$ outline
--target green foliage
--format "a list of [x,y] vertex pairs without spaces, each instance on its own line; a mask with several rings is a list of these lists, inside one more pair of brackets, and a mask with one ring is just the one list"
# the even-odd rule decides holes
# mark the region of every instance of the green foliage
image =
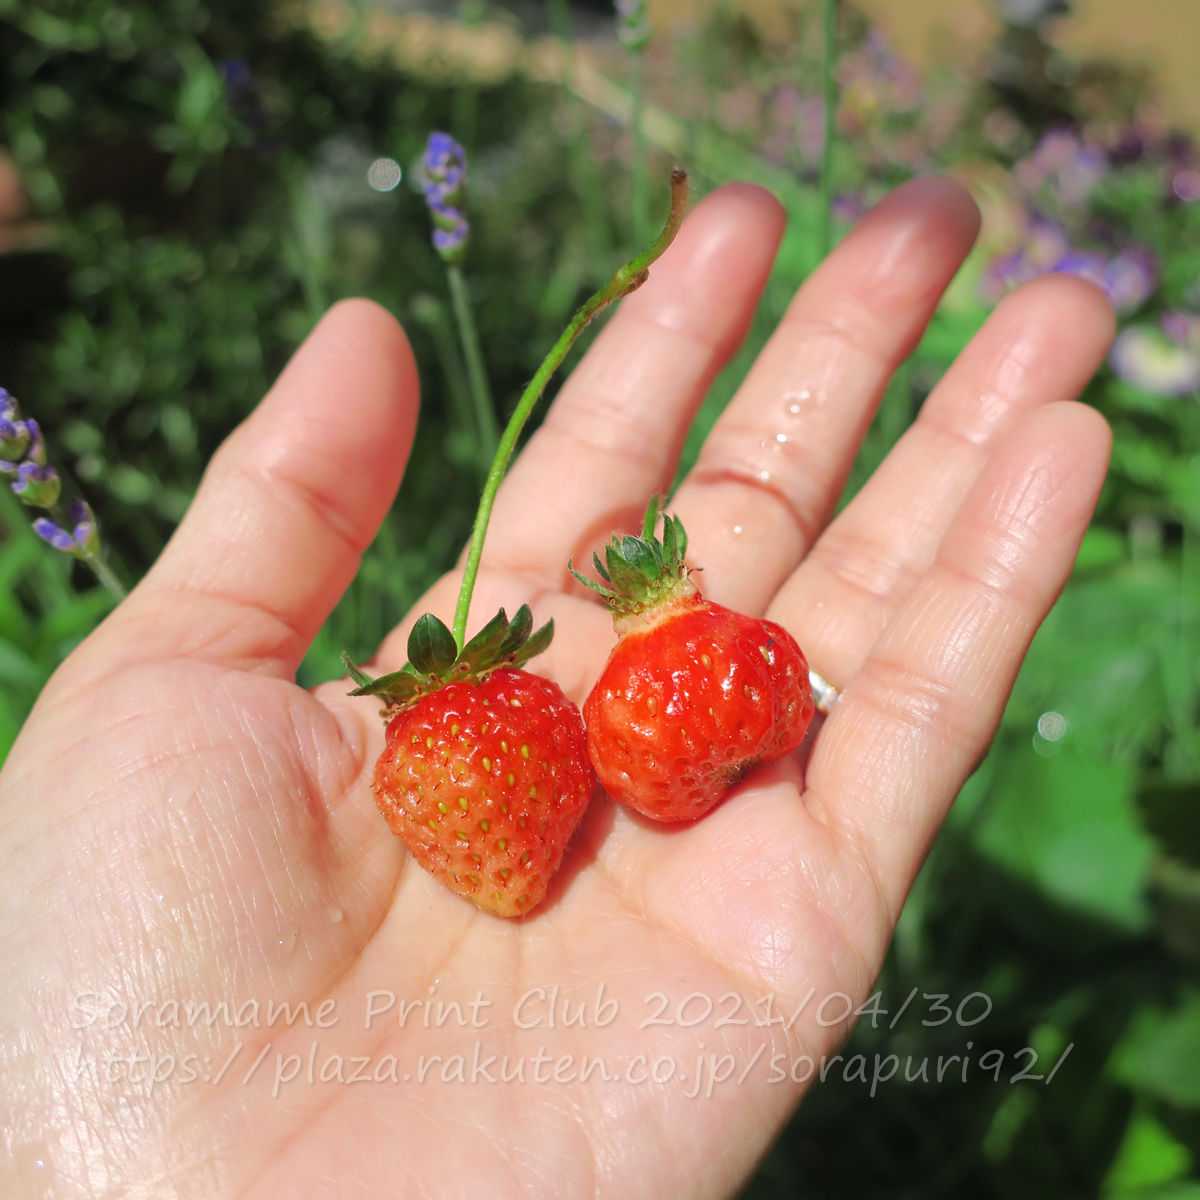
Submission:
[[[478,481],[469,392],[453,331],[443,269],[428,243],[425,206],[409,187],[374,193],[364,182],[372,159],[390,155],[408,175],[430,128],[451,127],[471,152],[473,238],[466,272],[494,393],[503,417],[577,303],[604,282],[630,243],[626,167],[608,120],[527,81],[438,83],[405,73],[355,37],[327,44],[283,20],[287,5],[260,0],[0,0],[0,142],[16,160],[39,232],[0,257],[0,356],[6,377],[95,505],[121,574],[135,580],[164,544],[220,440],[248,413],[324,308],[347,294],[371,295],[405,321],[423,373],[422,428],[401,495],[354,584],[306,658],[303,683],[341,676],[341,650],[365,657],[458,551],[468,532]],[[907,1056],[917,1062],[976,1049],[966,1081],[956,1065],[941,1084],[893,1078],[873,1093],[835,1074],[815,1090],[748,1190],[748,1196],[1092,1196],[1196,1200],[1200,1043],[1200,403],[1150,393],[1103,371],[1087,393],[1116,431],[1113,471],[1071,584],[1034,644],[993,750],[965,789],[906,906],[874,1011],[863,1015],[847,1053]],[[683,125],[688,165],[701,188],[740,176],[774,188],[792,218],[772,280],[744,345],[712,391],[686,444],[688,461],[818,256],[818,153],[806,141],[805,88],[820,80],[819,44],[811,18],[770,44],[729,5],[677,49],[663,98]],[[840,140],[833,150],[836,191],[871,197],[913,171],[964,161],[1008,170],[1048,124],[1087,119],[1051,70],[1024,91],[933,79],[915,100],[903,71],[873,63],[858,19],[847,16]],[[75,564],[45,551],[6,492],[0,494],[0,756],[6,751],[47,677],[111,603]],[[1167,204],[1152,161],[1101,179],[1081,220],[1160,251],[1163,282],[1139,321],[1166,307],[1200,305],[1200,205]],[[988,314],[979,289],[998,247],[985,237],[886,398],[849,483],[852,495],[911,421],[922,399]],[[1122,100],[1138,90],[1088,64],[1069,64],[1070,77]],[[1060,1067],[1052,1082],[1009,1082],[1025,1048]],[[936,1019],[938,993],[953,1012],[975,993],[990,1009],[978,1024]],[[1005,1053],[1000,1081],[977,1067],[983,1049]],[[439,634],[412,656],[440,664],[449,649]]]

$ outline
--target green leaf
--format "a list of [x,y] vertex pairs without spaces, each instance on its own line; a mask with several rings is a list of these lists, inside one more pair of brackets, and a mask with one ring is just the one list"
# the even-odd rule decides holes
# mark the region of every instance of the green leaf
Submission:
[[1104,1196],[1114,1198],[1135,1193],[1144,1194],[1144,1190],[1175,1182],[1185,1176],[1191,1167],[1192,1154],[1151,1112],[1134,1113],[1127,1126],[1120,1145],[1103,1183]]
[[528,605],[523,604],[514,616],[497,655],[498,660],[506,660],[527,641],[533,625],[531,610]]
[[402,670],[379,677],[367,685],[361,686],[352,691],[349,695],[356,696],[368,695],[381,697],[393,703],[402,703],[420,694],[425,685],[422,679],[407,666]]
[[676,522],[668,515],[664,520],[664,526],[662,542],[662,556],[665,562],[669,567],[677,562]]
[[1035,886],[1050,899],[1126,931],[1141,931],[1150,924],[1145,892],[1153,852],[1151,840],[1140,824],[1132,795],[1132,773],[1128,768],[1073,754],[1061,743],[1049,750],[1053,757],[1041,757],[1031,749],[1009,757],[996,781],[987,814],[974,833],[975,844],[984,855]]
[[498,652],[506,637],[509,627],[509,622],[505,610],[501,609],[465,646],[457,662],[471,671],[476,671],[497,659]]
[[358,688],[368,687],[375,681],[354,664],[347,652],[342,651],[341,660],[347,672]]
[[452,666],[457,656],[457,646],[451,631],[434,614],[424,614],[415,624],[408,640],[408,654],[411,665],[420,673],[426,675],[440,675]]
[[657,525],[662,502],[662,497],[655,493],[651,498],[648,504],[644,518],[642,536],[647,541],[653,538]]
[[552,619],[528,638],[524,645],[519,648],[512,658],[513,665],[521,665],[544,651],[552,642],[554,631],[554,623]]
[[1140,1011],[1116,1046],[1109,1064],[1109,1070],[1116,1079],[1143,1093],[1182,1107],[1200,1108],[1200,1072],[1196,1069],[1200,1060],[1200,989],[1185,992],[1179,1003],[1172,1007],[1148,1006]]
[[637,596],[642,594],[645,576],[625,559],[623,549],[616,550],[610,547],[607,556],[608,571],[615,591],[622,596]]

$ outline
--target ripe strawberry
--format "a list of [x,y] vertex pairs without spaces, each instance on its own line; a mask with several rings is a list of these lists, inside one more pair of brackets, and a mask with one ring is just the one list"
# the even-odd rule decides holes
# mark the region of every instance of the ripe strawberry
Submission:
[[662,540],[655,537],[659,503],[652,500],[641,537],[614,537],[606,548],[605,561],[593,557],[602,584],[572,573],[604,598],[615,614],[614,624],[620,639],[584,706],[589,755],[600,781],[612,797],[650,818],[666,822],[696,819],[712,809],[732,784],[756,764],[786,755],[801,744],[815,711],[805,657],[790,634],[774,622],[751,618],[703,599],[685,564],[687,537],[679,519],[665,516]]
[[553,682],[517,667],[550,643],[552,622],[531,636],[530,610],[523,606],[510,623],[503,610],[458,654],[451,631],[428,614],[417,623],[409,642],[410,664],[401,671],[372,682],[357,672],[358,693],[382,696],[389,719],[385,748],[376,765],[374,784],[377,803],[393,832],[403,838],[414,858],[445,885],[487,911],[503,917],[518,917],[538,906],[590,799],[594,778],[587,758],[584,728],[579,711]]

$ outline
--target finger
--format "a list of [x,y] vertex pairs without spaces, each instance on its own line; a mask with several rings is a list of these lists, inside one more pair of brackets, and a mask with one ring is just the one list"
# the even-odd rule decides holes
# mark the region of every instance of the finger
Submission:
[[896,614],[822,728],[809,764],[807,800],[813,812],[829,823],[874,876],[894,917],[949,804],[991,740],[1031,638],[1065,584],[1103,481],[1111,441],[1107,425],[1094,410],[1075,403],[1059,403],[1029,413],[997,449],[949,529],[931,568]]
[[767,191],[741,184],[724,187],[707,197],[689,216],[673,245],[651,271],[648,283],[628,297],[572,374],[499,493],[484,563],[563,582],[567,560],[640,514],[649,496],[672,477],[689,423],[714,378],[742,340],[771,267],[784,225],[783,209]]
[[333,308],[316,327],[258,408],[220,447],[179,530],[130,602],[131,616],[143,618],[146,633],[137,650],[166,645],[176,654],[200,656],[287,674],[293,673],[315,633],[353,578],[362,554],[392,503],[412,444],[418,401],[418,381],[411,350],[399,325],[382,309],[366,301],[348,301]]
[[823,527],[842,488],[851,463],[894,368],[916,345],[939,299],[974,240],[980,215],[969,195],[956,183],[932,177],[900,187],[867,216],[800,290],[733,402],[714,427],[672,505],[691,534],[694,560],[705,567],[706,589],[714,599],[745,611],[760,613]]
[[942,539],[997,443],[1036,406],[1074,399],[1103,360],[1113,333],[1112,309],[1098,288],[1066,276],[1052,276],[1031,284],[1004,300],[926,401],[919,416],[861,492],[832,523],[770,606],[770,616],[790,629],[805,647],[815,669],[835,682],[852,677],[892,615],[931,564]]

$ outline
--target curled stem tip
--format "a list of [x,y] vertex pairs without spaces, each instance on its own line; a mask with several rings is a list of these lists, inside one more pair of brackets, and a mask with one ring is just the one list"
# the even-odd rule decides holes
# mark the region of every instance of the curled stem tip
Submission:
[[689,190],[687,172],[678,165],[670,173],[670,208],[662,232],[650,246],[618,268],[607,284],[589,298],[576,312],[537,370],[522,394],[503,432],[486,479],[474,523],[454,619],[453,635],[459,650],[464,646],[467,621],[487,529],[498,488],[509,466],[521,433],[549,381],[587,325],[605,307],[640,287],[647,279],[649,269],[674,241],[685,216]]

